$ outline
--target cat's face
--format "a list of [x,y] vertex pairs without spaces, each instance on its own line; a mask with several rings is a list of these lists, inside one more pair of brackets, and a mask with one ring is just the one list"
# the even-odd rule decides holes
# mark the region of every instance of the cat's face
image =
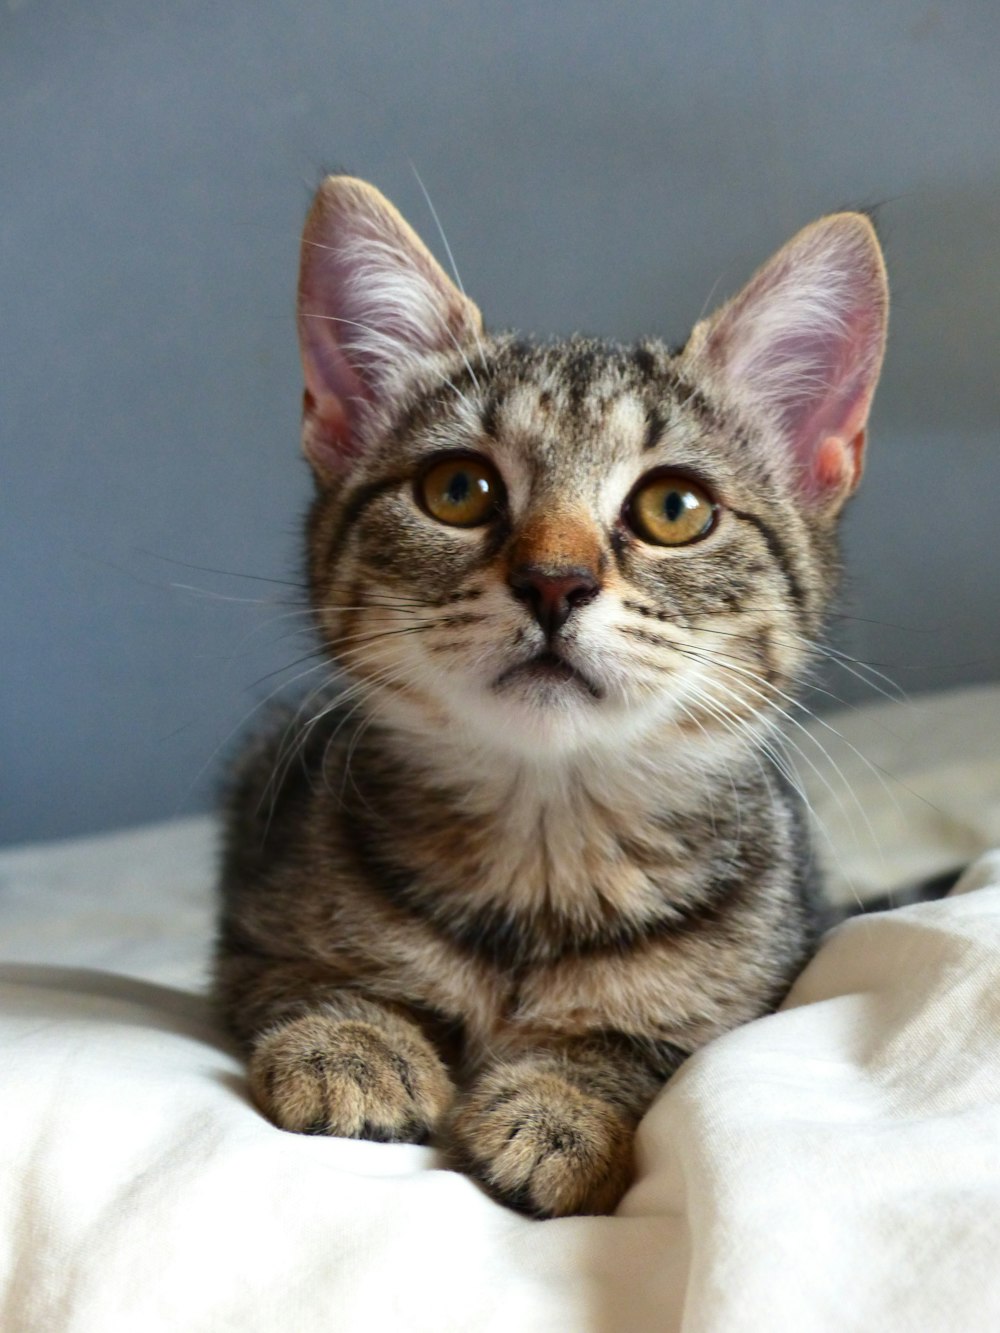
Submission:
[[682,406],[667,352],[648,348],[639,353],[579,343],[539,350],[501,341],[467,371],[460,361],[447,367],[449,386],[429,373],[426,393],[411,388],[402,419],[334,494],[323,493],[314,523],[312,582],[328,640],[350,671],[398,700],[436,709],[443,724],[487,733],[503,746],[562,748],[604,738],[619,741],[667,719],[716,732],[727,715],[753,715],[770,681],[785,689],[825,597],[828,572],[822,552],[812,552],[795,502],[750,444],[712,422],[706,404]]
[[[306,392],[305,446],[321,486],[310,526],[310,580],[320,625],[335,656],[376,714],[534,757],[653,738],[730,737],[785,701],[831,594],[835,516],[859,476],[864,427],[884,337],[884,279],[869,224],[849,216],[807,230],[714,319],[699,327],[678,358],[656,342],[629,349],[581,340],[541,347],[483,334],[476,309],[456,291],[396,213],[369,186],[333,178],[323,189],[305,232],[300,308]],[[821,287],[836,315],[823,322],[812,308]],[[799,276],[786,253],[800,247]]]

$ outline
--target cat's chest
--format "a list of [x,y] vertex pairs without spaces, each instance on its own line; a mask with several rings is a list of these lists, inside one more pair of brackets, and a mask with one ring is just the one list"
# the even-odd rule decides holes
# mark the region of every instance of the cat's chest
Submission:
[[660,917],[672,900],[682,900],[690,891],[694,867],[690,821],[677,820],[637,793],[611,801],[579,782],[497,783],[493,789],[422,814],[411,807],[407,827],[398,829],[391,854],[411,908],[509,972],[526,963],[559,957],[568,950],[612,942]]
[[711,878],[712,829],[700,830],[698,812],[681,816],[639,792],[612,801],[582,783],[498,783],[463,800],[447,802],[412,791],[404,817],[380,827],[376,844],[361,860],[363,882],[356,884],[358,914],[375,898],[391,914],[372,942],[380,983],[462,1022],[474,1042],[487,1045],[516,1030],[527,1033],[538,1025],[583,1031],[626,1023],[644,991],[653,1007],[670,1007],[661,985],[650,988],[650,973],[662,972],[662,962],[648,956],[658,937],[665,937]]

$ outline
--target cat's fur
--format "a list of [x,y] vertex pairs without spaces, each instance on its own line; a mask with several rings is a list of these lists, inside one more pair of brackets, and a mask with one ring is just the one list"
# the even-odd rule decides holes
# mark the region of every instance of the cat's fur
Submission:
[[[836,583],[836,518],[860,475],[865,426],[883,352],[888,295],[872,226],[859,214],[832,215],[801,232],[675,354],[654,340],[629,347],[582,339],[544,345],[484,333],[477,309],[452,284],[393,208],[368,184],[332,176],[322,185],[304,230],[299,311],[305,381],[304,446],[319,486],[308,524],[309,581],[318,630],[342,683],[253,746],[234,781],[224,871],[216,989],[228,1023],[248,1049],[252,1096],[279,1126],[301,1132],[438,1143],[500,1199],[540,1216],[612,1210],[630,1180],[633,1127],[683,1058],[713,1037],[775,1007],[808,955],[817,927],[814,873],[797,800],[776,760],[775,735]],[[660,467],[697,479],[718,505],[715,525],[700,541],[664,547],[637,536],[627,502],[641,478]],[[426,459],[454,449],[488,458],[502,480],[501,504],[480,526],[457,527],[430,517],[416,495]]]

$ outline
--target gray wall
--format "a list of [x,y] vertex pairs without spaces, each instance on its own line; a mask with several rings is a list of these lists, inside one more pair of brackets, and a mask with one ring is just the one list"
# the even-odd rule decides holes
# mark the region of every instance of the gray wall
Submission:
[[[912,690],[1000,675],[997,574],[998,414],[997,340],[1000,276],[1000,8],[994,0],[711,3],[707,0],[356,4],[231,0],[8,0],[0,11],[0,503],[1,841],[64,835],[199,809],[212,799],[220,744],[302,650],[278,601],[295,590],[241,576],[295,578],[297,518],[309,489],[297,452],[298,379],[291,312],[298,233],[309,189],[325,166],[343,166],[376,182],[441,252],[410,164],[416,164],[443,220],[466,286],[495,325],[680,338],[708,301],[721,298],[798,225],[839,205],[878,203],[896,297],[889,360],[877,407],[867,485],[849,515],[852,620],[839,624],[840,639]],[[841,672],[837,693],[866,692]]]

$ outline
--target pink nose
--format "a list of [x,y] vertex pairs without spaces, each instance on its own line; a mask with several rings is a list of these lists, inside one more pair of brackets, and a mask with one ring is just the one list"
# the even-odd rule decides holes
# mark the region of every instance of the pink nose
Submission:
[[549,569],[531,565],[520,565],[512,570],[509,577],[509,585],[515,598],[527,605],[548,638],[553,637],[565,624],[574,610],[595,598],[601,589],[598,580],[592,571],[582,567]]

